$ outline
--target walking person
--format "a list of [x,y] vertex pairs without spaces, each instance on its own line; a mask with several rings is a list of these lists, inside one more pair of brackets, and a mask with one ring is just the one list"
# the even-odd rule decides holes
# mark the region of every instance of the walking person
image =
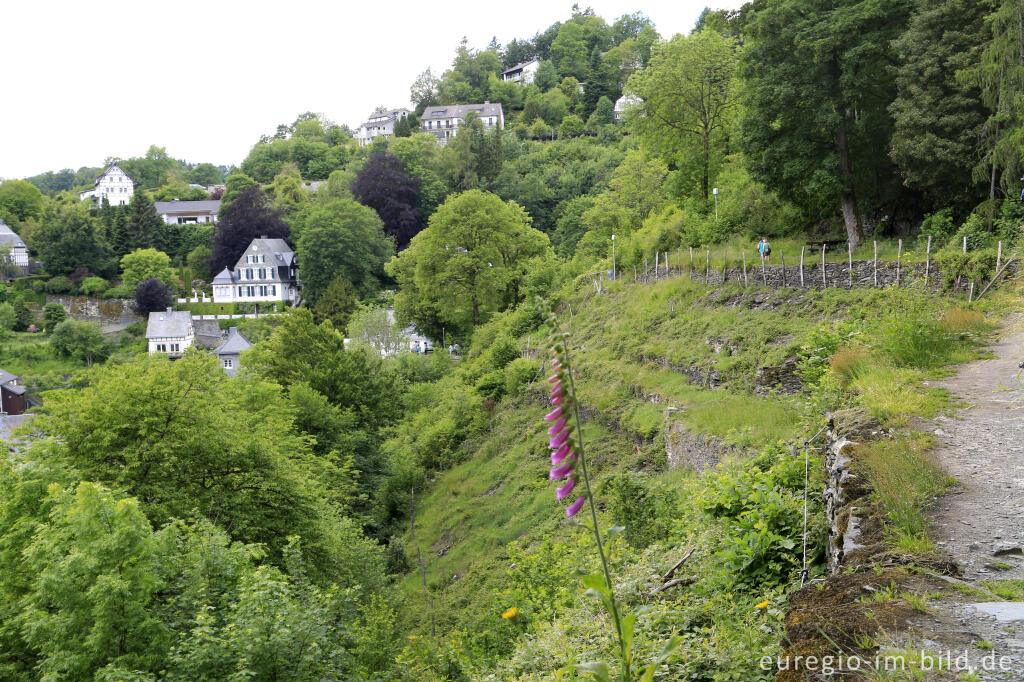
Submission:
[[769,243],[765,237],[762,237],[758,244],[757,249],[762,258],[763,262],[770,262],[771,247]]

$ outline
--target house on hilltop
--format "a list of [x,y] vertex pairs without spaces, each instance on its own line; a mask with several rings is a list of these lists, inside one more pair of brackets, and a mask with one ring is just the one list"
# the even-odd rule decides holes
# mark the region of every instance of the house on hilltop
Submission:
[[187,224],[210,223],[216,222],[221,202],[220,200],[205,200],[191,201],[174,200],[153,202],[156,210],[166,224]]
[[214,303],[263,302],[286,302],[293,305],[299,303],[301,287],[297,275],[297,265],[293,251],[283,239],[261,237],[253,240],[232,270],[225,268],[212,280]]
[[[9,263],[22,269],[27,272],[29,265],[28,249],[22,239],[0,218],[0,256],[6,257]],[[6,255],[2,252],[6,250]]]
[[150,312],[147,324],[146,335],[149,354],[162,353],[173,359],[180,358],[195,342],[195,331],[191,313],[187,311],[174,311],[169,306],[165,311]]
[[222,367],[229,376],[234,377],[238,367],[238,362],[241,352],[249,348],[253,345],[238,331],[236,327],[230,327],[227,337],[224,340],[215,350]]
[[101,203],[105,198],[113,206],[128,204],[134,192],[134,184],[130,177],[120,168],[116,162],[112,162],[107,168],[95,181],[94,188],[80,193],[80,200],[95,199],[97,203]]
[[519,83],[524,86],[532,83],[541,61],[537,58],[533,58],[532,60],[518,64],[502,72],[500,75],[502,81]]
[[391,110],[387,110],[382,107],[375,110],[370,116],[367,121],[361,124],[353,136],[361,147],[370,145],[377,136],[381,135],[389,139],[394,133],[395,124],[402,118],[407,117],[411,110],[402,108]]
[[455,136],[466,115],[472,112],[476,114],[483,124],[484,128],[488,130],[496,127],[500,129],[504,127],[503,111],[501,103],[484,102],[479,104],[445,105],[426,107],[421,118],[421,131],[433,134],[440,144],[445,144],[448,139]]
[[642,103],[642,100],[634,95],[623,94],[614,104],[614,123],[621,123],[626,113],[631,109]]

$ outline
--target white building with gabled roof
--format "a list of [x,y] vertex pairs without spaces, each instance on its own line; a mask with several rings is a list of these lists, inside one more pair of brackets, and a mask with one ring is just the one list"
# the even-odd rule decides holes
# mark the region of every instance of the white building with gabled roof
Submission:
[[399,120],[409,115],[410,110],[403,108],[388,110],[380,107],[371,114],[367,121],[361,124],[353,136],[357,141],[359,146],[369,146],[378,135],[389,139],[394,133],[394,127]]
[[476,114],[486,131],[496,127],[500,129],[504,127],[503,110],[501,103],[493,103],[486,101],[481,104],[443,105],[426,107],[421,117],[421,131],[433,134],[437,139],[438,143],[445,144],[449,138],[456,136],[459,128],[464,122],[465,117],[471,112]]
[[[14,265],[27,268],[29,264],[28,250],[22,239],[0,218],[0,256],[5,257]],[[8,250],[6,254],[2,253],[4,249]]]
[[134,192],[134,184],[130,177],[120,168],[116,162],[112,162],[107,168],[96,180],[93,188],[80,193],[80,199],[95,199],[97,203],[101,203],[105,198],[113,206],[128,204]]
[[214,303],[263,303],[286,302],[294,306],[300,299],[300,286],[297,274],[297,265],[293,251],[283,239],[259,237],[251,242],[232,270],[225,268],[212,281]]
[[149,354],[163,354],[173,359],[180,358],[195,342],[195,331],[191,311],[175,311],[168,307],[165,311],[151,312],[147,322],[146,336]]
[[535,76],[540,64],[540,60],[535,57],[532,60],[518,64],[502,72],[500,75],[501,81],[512,82],[517,82],[525,86],[533,82]]

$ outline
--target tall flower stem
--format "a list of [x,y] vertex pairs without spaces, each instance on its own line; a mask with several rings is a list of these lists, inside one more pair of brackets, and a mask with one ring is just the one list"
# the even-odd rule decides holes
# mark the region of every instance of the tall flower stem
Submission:
[[[611,574],[601,538],[596,509],[593,499],[587,467],[582,431],[582,423],[578,400],[573,400],[572,406],[575,419],[576,433],[580,453],[579,462],[586,492],[587,501],[590,511],[596,543],[604,574],[606,586],[609,592],[609,599],[612,617],[615,625],[622,663],[622,679],[628,681],[632,679],[629,658],[629,653],[626,649],[618,607],[614,592]],[[568,343],[564,343],[564,350],[568,371],[566,372],[570,385],[571,395],[576,396],[575,385],[569,353]]]

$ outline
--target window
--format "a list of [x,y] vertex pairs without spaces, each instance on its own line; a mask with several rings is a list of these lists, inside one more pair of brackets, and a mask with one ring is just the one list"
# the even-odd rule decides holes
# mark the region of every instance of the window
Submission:
[[174,343],[176,344],[171,344],[171,348],[172,352],[178,352],[180,349],[180,344]]
[[228,369],[232,368],[233,364],[233,362],[231,358],[224,358],[223,363],[224,368],[228,368]]
[[238,286],[238,295],[239,297],[243,297],[244,296],[243,291],[244,288],[240,286],[239,288]]
[[271,285],[270,288],[270,295],[272,296],[276,296],[276,285]]
[[253,274],[253,270],[252,268],[248,268],[247,270],[246,268],[246,280],[250,280],[254,279]]
[[259,279],[262,280],[266,278],[266,270],[263,268],[259,268]]
[[255,286],[248,286],[247,288],[246,286],[248,296],[251,297],[255,296],[255,292],[256,288]]

